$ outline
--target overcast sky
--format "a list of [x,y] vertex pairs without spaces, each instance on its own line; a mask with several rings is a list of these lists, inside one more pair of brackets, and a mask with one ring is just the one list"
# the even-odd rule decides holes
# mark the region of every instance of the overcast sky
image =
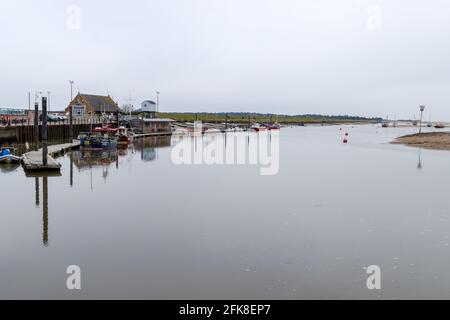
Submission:
[[426,118],[450,120],[450,1],[444,0],[152,0],[103,1],[73,0],[1,0],[0,5],[0,107],[28,107],[28,92],[43,91],[51,91],[51,109],[62,109],[67,106],[70,96],[69,80],[75,80],[74,91],[95,94],[109,94],[122,105],[128,99],[130,90],[136,106],[144,99],[156,99],[156,90],[161,90],[161,111],[249,111],[300,114],[306,113],[345,114],[407,118],[419,115],[419,104],[427,104]]

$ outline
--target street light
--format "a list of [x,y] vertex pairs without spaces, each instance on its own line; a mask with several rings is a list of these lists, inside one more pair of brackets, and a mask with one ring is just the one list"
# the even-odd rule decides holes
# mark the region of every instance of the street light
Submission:
[[421,115],[420,121],[419,134],[421,133],[422,129],[422,125],[423,113],[425,109],[425,106],[424,105],[420,105],[420,109]]
[[39,102],[38,101],[39,96],[43,94],[42,93],[41,91],[37,92],[35,94],[35,103]]
[[73,99],[73,87],[74,81],[73,80],[69,80],[70,85],[71,89],[71,102]]
[[159,91],[155,92],[157,93],[157,112],[159,112],[159,98],[160,92]]

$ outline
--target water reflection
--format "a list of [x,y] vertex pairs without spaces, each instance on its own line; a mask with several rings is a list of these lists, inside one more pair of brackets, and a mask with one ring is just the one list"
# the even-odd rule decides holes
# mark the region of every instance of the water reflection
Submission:
[[[105,156],[109,166],[118,165],[120,170],[109,169],[113,178],[93,192],[89,190],[89,169],[94,173],[94,183],[101,179],[102,155],[69,153],[61,159],[63,178],[40,176],[24,179],[22,171],[0,177],[5,183],[4,198],[12,201],[4,201],[2,230],[13,250],[5,251],[3,277],[15,280],[13,284],[0,291],[0,297],[33,299],[64,297],[65,291],[54,268],[67,265],[67,259],[76,254],[76,263],[87,267],[91,276],[90,290],[81,292],[81,298],[91,299],[96,297],[149,299],[210,297],[218,299],[242,293],[241,298],[277,299],[352,298],[369,299],[375,297],[366,289],[363,266],[375,263],[383,266],[383,277],[397,281],[380,294],[382,299],[401,298],[448,298],[449,238],[450,224],[446,210],[449,205],[445,185],[437,183],[449,169],[448,154],[407,148],[395,145],[380,145],[396,134],[384,130],[374,137],[365,135],[370,128],[363,127],[351,132],[352,143],[344,148],[335,128],[286,129],[281,145],[283,171],[275,177],[262,177],[250,166],[216,167],[200,170],[196,166],[175,167],[171,160],[171,150],[158,151],[153,139],[136,141],[135,145]],[[174,188],[182,181],[194,181],[196,188],[186,188],[174,198]],[[30,273],[25,256],[38,262],[38,270]],[[414,184],[427,186],[428,191],[424,197],[422,188],[403,188]],[[199,186],[220,186],[205,188],[199,205]],[[151,189],[151,181],[162,182],[160,187]],[[227,136],[227,151],[233,148],[232,140]],[[170,145],[170,139],[163,139],[165,147]],[[247,144],[255,141],[246,136]],[[35,291],[24,291],[27,285]]]
[[16,171],[20,166],[20,164],[1,164],[0,167],[0,171],[3,173],[8,173]]
[[35,180],[35,204],[36,208],[40,208],[40,180],[42,177],[42,222],[42,241],[44,246],[46,247],[49,245],[48,224],[48,220],[49,215],[48,210],[48,198],[49,200],[48,193],[48,178],[56,175],[49,173],[42,173],[39,177],[39,175],[32,176]]
[[[98,168],[102,168],[102,177],[106,180],[108,173],[108,169],[114,162],[117,169],[119,168],[119,157],[125,157],[130,154],[133,155],[140,151],[142,161],[148,162],[156,160],[158,154],[157,149],[163,147],[170,147],[171,143],[170,137],[152,137],[136,141],[133,145],[115,150],[77,150],[69,153],[69,183],[70,187],[74,187],[74,165],[79,171],[90,170],[91,174],[91,189],[93,188],[92,179],[92,169]],[[36,208],[40,208],[42,203],[42,245],[48,248],[49,244],[49,178],[62,176],[61,174],[53,172],[34,173],[26,172],[26,177],[34,179],[34,203]],[[14,165],[4,165],[0,166],[1,171],[6,173],[17,170],[20,166],[18,163]]]
[[141,152],[141,160],[146,162],[155,161],[158,157],[158,148],[170,147],[171,143],[171,136],[164,136],[162,137],[151,137],[139,140],[135,144],[136,149]]
[[418,163],[417,168],[420,170],[423,168],[421,160],[421,153],[422,149],[419,149],[418,152]]
[[39,186],[39,177],[35,177],[35,206],[38,207],[39,207],[40,203]]
[[48,236],[48,178],[49,177],[45,176],[41,179],[43,179],[43,243],[47,248],[49,239]]
[[73,152],[71,152],[69,156],[70,162],[70,186],[73,187],[73,160],[74,160],[73,156]]

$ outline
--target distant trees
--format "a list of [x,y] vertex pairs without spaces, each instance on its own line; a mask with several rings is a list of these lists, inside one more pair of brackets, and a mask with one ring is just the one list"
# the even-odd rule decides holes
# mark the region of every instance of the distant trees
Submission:
[[134,106],[131,104],[125,104],[120,108],[123,113],[128,114],[133,112],[134,110]]
[[277,121],[281,123],[323,123],[327,122],[331,123],[342,122],[349,122],[353,121],[358,122],[381,122],[382,118],[374,118],[358,116],[342,115],[331,115],[309,114],[292,115],[255,113],[245,112],[227,112],[211,113],[203,112],[195,113],[190,112],[186,113],[165,113],[164,116],[170,118],[180,121],[193,121],[197,120],[208,121],[226,121],[226,117],[231,122],[242,122],[242,123],[251,121],[264,123]]

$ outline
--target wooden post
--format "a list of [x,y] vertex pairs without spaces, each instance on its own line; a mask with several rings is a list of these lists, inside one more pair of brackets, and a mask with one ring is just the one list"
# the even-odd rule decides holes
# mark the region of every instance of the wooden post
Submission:
[[72,142],[73,140],[73,109],[72,111],[73,107],[71,105],[69,108],[69,137]]
[[39,137],[39,124],[38,103],[35,103],[34,116],[34,141],[36,150],[38,149]]
[[42,97],[42,132],[43,154],[42,153],[43,159],[42,159],[44,167],[45,165],[46,167],[48,162],[47,155],[48,157],[47,142],[48,138],[47,117],[47,99],[46,97]]

